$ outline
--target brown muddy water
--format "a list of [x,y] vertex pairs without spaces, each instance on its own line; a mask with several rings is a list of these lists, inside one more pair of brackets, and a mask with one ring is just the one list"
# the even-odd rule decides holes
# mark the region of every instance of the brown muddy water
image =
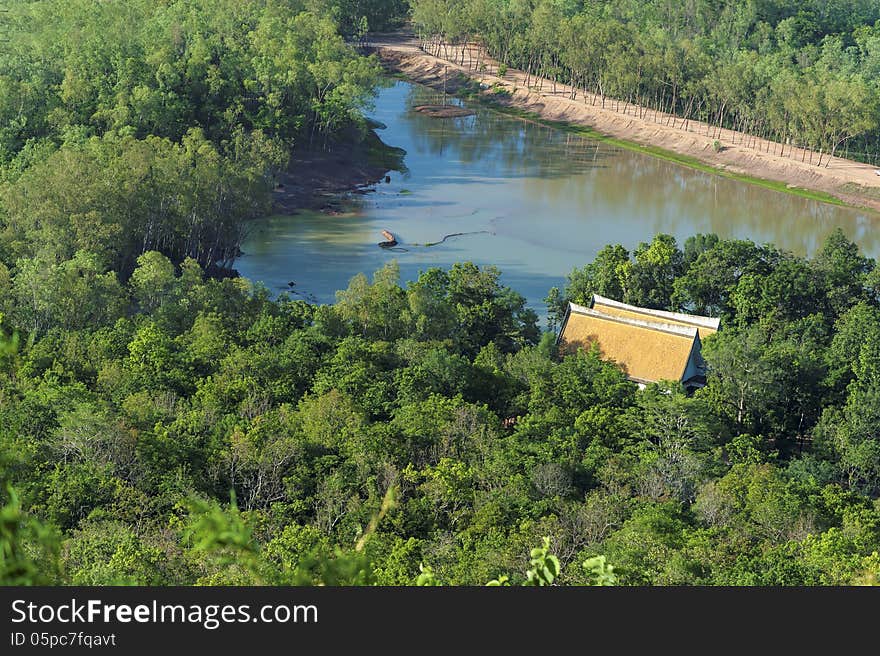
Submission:
[[[662,232],[674,235],[681,245],[690,234],[714,232],[722,237],[768,242],[802,255],[813,254],[830,231],[838,226],[872,258],[880,254],[879,217],[868,211],[835,206],[698,171],[686,167],[474,106],[474,116],[436,119],[412,110],[416,106],[442,103],[442,96],[429,88],[397,80],[380,90],[370,117],[388,126],[377,132],[386,144],[406,149],[406,173],[390,172],[391,183],[378,183],[365,195],[352,196],[343,215],[329,216],[313,213],[268,217],[254,223],[236,267],[242,276],[264,283],[274,294],[288,289],[313,302],[330,303],[355,273],[371,273],[393,258],[399,262],[402,282],[415,279],[421,270],[469,260],[480,265],[496,265],[502,272],[502,281],[520,292],[540,316],[547,314],[543,300],[551,286],[562,286],[570,269],[588,264],[605,244],[619,243],[630,249]],[[396,249],[379,248],[383,228],[393,232],[399,243]],[[438,242],[451,233],[466,233]]]

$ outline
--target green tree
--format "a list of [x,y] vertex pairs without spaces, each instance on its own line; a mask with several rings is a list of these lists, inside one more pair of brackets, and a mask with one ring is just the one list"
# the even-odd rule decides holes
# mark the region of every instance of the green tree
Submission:
[[0,584],[5,585],[44,585],[57,583],[59,575],[58,563],[59,551],[58,537],[53,528],[26,516],[22,511],[19,498],[13,489],[8,488],[6,502],[0,509]]
[[149,312],[157,308],[172,289],[175,278],[174,266],[168,258],[156,251],[150,251],[139,256],[137,260],[137,268],[133,271],[130,281],[134,296],[144,311]]
[[374,274],[372,285],[368,282],[366,276],[359,274],[352,278],[348,288],[344,291],[337,292],[337,308],[343,320],[349,322],[354,330],[363,337],[381,337],[391,339],[401,336],[404,330],[403,320],[406,300],[405,294],[399,285],[399,266],[396,261],[391,261]]
[[683,268],[683,255],[677,246],[676,241],[671,235],[660,234],[656,236],[650,244],[643,243],[633,252],[634,260],[629,277],[630,281],[623,300],[634,305],[659,309],[670,309],[674,283],[677,277],[681,275]]

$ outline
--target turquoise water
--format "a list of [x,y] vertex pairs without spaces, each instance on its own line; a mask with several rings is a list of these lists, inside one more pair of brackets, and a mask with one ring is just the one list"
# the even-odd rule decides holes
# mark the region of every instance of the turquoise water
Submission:
[[[869,212],[821,203],[713,175],[477,107],[475,116],[454,119],[433,119],[411,110],[414,105],[441,102],[440,94],[422,86],[396,81],[380,91],[370,116],[388,126],[378,132],[384,143],[406,149],[406,173],[391,172],[391,182],[377,184],[370,193],[350,199],[351,211],[339,217],[310,214],[268,218],[255,222],[236,266],[241,275],[264,283],[274,292],[289,289],[288,281],[295,281],[295,290],[310,300],[329,304],[357,272],[372,273],[390,259],[398,260],[403,281],[415,279],[420,270],[466,260],[500,267],[503,282],[515,288],[542,317],[545,313],[543,299],[551,286],[562,286],[570,269],[588,264],[605,244],[620,243],[631,250],[660,231],[674,235],[682,245],[687,237],[699,232],[772,243],[800,254],[812,254],[837,225],[871,257],[878,255],[877,217]],[[392,231],[401,244],[393,252],[379,247],[382,228]],[[419,246],[458,232],[467,233],[431,247]]]

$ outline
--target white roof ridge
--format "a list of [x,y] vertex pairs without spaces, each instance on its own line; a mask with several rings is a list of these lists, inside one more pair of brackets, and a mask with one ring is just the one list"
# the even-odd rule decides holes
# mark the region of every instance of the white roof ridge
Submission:
[[694,326],[685,326],[655,321],[651,321],[607,314],[582,306],[573,303],[569,303],[572,312],[605,320],[638,327],[645,328],[692,338],[696,337],[698,333],[698,328]]
[[653,316],[661,317],[708,328],[718,330],[720,326],[720,318],[715,318],[703,316],[638,307],[617,301],[597,294],[593,294],[593,305],[598,302],[599,304]]

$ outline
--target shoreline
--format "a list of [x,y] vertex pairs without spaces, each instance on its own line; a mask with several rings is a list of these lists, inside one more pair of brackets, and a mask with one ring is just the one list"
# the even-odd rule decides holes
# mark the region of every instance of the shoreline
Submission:
[[[319,146],[294,150],[286,168],[276,174],[276,185],[271,191],[271,213],[253,220],[276,216],[292,217],[307,211],[329,216],[339,216],[346,212],[345,203],[354,195],[365,195],[373,191],[373,187],[389,179],[389,172],[403,173],[406,169],[403,159],[405,150],[384,143],[375,131],[386,126],[368,121],[366,133],[350,128],[333,140]],[[240,250],[230,268],[212,266],[207,274],[218,279],[241,277],[235,263],[243,254]]]
[[389,72],[438,90],[445,88],[448,93],[478,102],[500,112],[656,157],[698,170],[821,202],[865,210],[873,215],[880,214],[880,178],[869,165],[834,157],[829,168],[820,167],[738,144],[733,146],[726,137],[731,131],[725,128],[723,146],[717,153],[714,149],[715,137],[684,130],[587,104],[582,100],[570,100],[565,92],[561,95],[517,86],[515,81],[525,73],[509,69],[503,79],[485,72],[478,72],[421,51],[414,40],[398,35],[376,35],[371,48]]
[[272,214],[294,215],[303,210],[314,211],[329,215],[339,215],[343,210],[344,197],[354,194],[364,195],[370,192],[368,188],[382,182],[391,171],[402,171],[404,151],[384,143],[375,131],[383,126],[369,125],[365,135],[361,135],[352,130],[342,133],[341,137],[319,147],[295,149],[285,170],[277,174],[277,183],[272,192]]

